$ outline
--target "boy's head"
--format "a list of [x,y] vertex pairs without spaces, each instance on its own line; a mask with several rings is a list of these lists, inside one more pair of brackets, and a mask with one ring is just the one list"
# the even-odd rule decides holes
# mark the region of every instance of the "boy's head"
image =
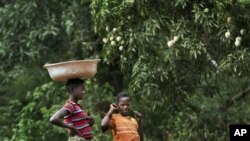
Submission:
[[124,92],[120,92],[119,94],[118,92],[117,99],[117,103],[119,112],[124,116],[130,115],[129,114],[129,112],[131,104],[130,102],[131,98],[129,97],[128,93]]
[[66,84],[67,91],[68,91],[70,95],[71,95],[78,100],[83,98],[85,93],[85,88],[83,84],[84,84],[84,81],[80,79],[69,79]]

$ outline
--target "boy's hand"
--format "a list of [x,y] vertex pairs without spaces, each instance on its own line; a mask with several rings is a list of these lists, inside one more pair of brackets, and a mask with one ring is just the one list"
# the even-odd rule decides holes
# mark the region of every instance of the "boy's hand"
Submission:
[[71,126],[69,129],[69,135],[72,136],[76,135],[80,135],[80,133],[75,127]]
[[142,118],[142,114],[141,113],[137,111],[133,111],[136,119],[139,120]]
[[92,117],[88,116],[88,119],[87,117],[89,125],[92,126],[93,126],[94,122],[94,119]]
[[118,110],[118,106],[114,103],[113,102],[110,106],[110,108],[108,112],[105,114],[108,116],[110,116],[115,112],[113,111]]
[[115,112],[113,111],[118,110],[118,106],[114,103],[113,102],[110,106],[110,111]]

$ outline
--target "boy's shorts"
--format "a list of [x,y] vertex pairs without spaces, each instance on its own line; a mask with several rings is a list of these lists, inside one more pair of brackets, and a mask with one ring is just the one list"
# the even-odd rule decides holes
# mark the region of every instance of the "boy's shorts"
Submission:
[[69,141],[95,141],[93,140],[87,140],[81,137],[77,136],[70,136],[68,140]]

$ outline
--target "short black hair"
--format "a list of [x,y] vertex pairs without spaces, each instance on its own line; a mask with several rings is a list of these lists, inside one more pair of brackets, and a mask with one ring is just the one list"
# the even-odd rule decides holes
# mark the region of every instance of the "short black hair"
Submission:
[[71,79],[67,80],[66,87],[67,91],[69,92],[73,89],[79,86],[80,85],[84,84],[84,81],[81,79],[77,78],[75,79]]
[[119,102],[121,98],[126,97],[130,98],[131,101],[131,99],[128,93],[126,92],[119,92],[117,95],[117,102]]

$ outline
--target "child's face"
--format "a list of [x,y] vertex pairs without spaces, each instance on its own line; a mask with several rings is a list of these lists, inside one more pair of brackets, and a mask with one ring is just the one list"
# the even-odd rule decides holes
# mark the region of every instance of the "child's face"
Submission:
[[75,98],[79,100],[84,98],[85,94],[85,89],[84,85],[79,85],[72,90],[72,94]]
[[131,106],[130,102],[130,98],[128,97],[122,97],[119,99],[118,106],[119,111],[123,116],[127,116],[129,114],[130,106]]

